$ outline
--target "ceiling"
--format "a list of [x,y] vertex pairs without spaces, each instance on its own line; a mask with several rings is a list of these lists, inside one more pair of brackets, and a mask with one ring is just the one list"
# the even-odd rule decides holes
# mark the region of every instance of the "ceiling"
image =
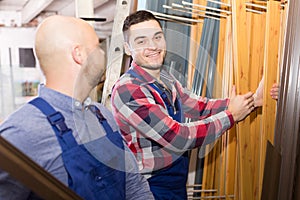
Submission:
[[[4,20],[16,20],[20,21],[21,26],[32,23],[32,21],[41,21],[45,17],[50,15],[57,14],[69,16],[75,16],[76,7],[75,4],[75,0],[0,0],[0,14],[2,13],[2,23],[1,23],[1,14],[0,17],[0,23],[2,25]],[[95,28],[97,28],[97,31],[105,35],[110,35],[111,33],[112,27],[115,11],[116,0],[94,0],[94,17],[100,18],[104,18],[107,20],[104,22],[95,22]],[[9,18],[15,18],[17,19],[8,19]],[[16,17],[19,16],[19,19]]]

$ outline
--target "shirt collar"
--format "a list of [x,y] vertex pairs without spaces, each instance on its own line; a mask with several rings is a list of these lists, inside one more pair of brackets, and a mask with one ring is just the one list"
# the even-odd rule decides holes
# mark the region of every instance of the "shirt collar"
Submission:
[[[148,83],[153,83],[157,81],[157,80],[146,71],[140,66],[138,65],[134,62],[132,62],[131,67],[131,69],[137,73],[143,80],[144,81]],[[162,80],[167,84],[174,84],[175,80],[173,76],[168,73],[168,72],[163,69],[162,70],[160,74],[161,80]]]
[[91,104],[92,102],[91,98],[89,97],[82,103],[79,101],[71,97],[54,90],[46,87],[44,84],[40,84],[39,87],[38,92],[38,96],[43,98],[44,99],[49,102],[51,102],[51,105],[62,110],[69,111],[71,112],[75,110],[82,110]]
[[131,69],[137,73],[143,80],[144,81],[148,83],[152,83],[156,81],[156,79],[152,76],[140,66],[138,65],[134,62],[133,62],[131,66]]
[[92,101],[92,100],[89,96],[83,103],[83,104],[79,101],[78,100],[74,100],[74,107],[77,109],[84,109],[82,108],[87,109],[88,109],[88,106],[91,105]]

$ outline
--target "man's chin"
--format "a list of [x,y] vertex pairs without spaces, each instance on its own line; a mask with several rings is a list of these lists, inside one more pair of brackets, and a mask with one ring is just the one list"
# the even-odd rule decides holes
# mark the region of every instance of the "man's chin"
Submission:
[[150,70],[156,70],[161,69],[163,65],[161,64],[160,64],[154,63],[156,64],[152,64],[142,65],[142,67]]

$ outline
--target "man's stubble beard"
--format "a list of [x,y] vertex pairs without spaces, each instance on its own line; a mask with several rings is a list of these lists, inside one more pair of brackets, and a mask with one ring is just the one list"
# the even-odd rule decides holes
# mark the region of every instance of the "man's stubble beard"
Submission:
[[160,69],[161,71],[163,64],[155,66],[150,65],[152,66],[143,66],[142,64],[141,68],[142,67],[149,70],[156,70]]
[[166,56],[166,54],[165,52],[162,60],[162,63],[160,64],[146,65],[141,65],[141,67],[142,67],[149,70],[156,70],[160,69],[161,70],[162,69],[164,60]]

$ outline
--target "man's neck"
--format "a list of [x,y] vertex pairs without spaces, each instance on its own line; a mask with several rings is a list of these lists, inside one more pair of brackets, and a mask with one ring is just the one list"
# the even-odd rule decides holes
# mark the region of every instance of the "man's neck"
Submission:
[[138,64],[134,62],[134,65],[136,65],[140,67],[148,73],[153,77],[158,80],[160,79],[160,74],[162,66],[153,67],[151,66],[145,66]]
[[73,96],[74,98],[82,103],[84,102],[89,95],[93,88],[88,82],[87,77],[83,76],[80,76],[82,77],[76,79],[75,84],[73,86]]
[[73,92],[71,88],[72,88],[72,83],[59,81],[59,77],[57,81],[49,81],[49,79],[46,79],[45,87],[49,88],[63,94],[68,96],[73,97]]
[[143,69],[153,77],[158,80],[160,80],[160,71],[162,70],[158,69],[154,69],[156,70],[150,69],[149,69],[142,67]]

